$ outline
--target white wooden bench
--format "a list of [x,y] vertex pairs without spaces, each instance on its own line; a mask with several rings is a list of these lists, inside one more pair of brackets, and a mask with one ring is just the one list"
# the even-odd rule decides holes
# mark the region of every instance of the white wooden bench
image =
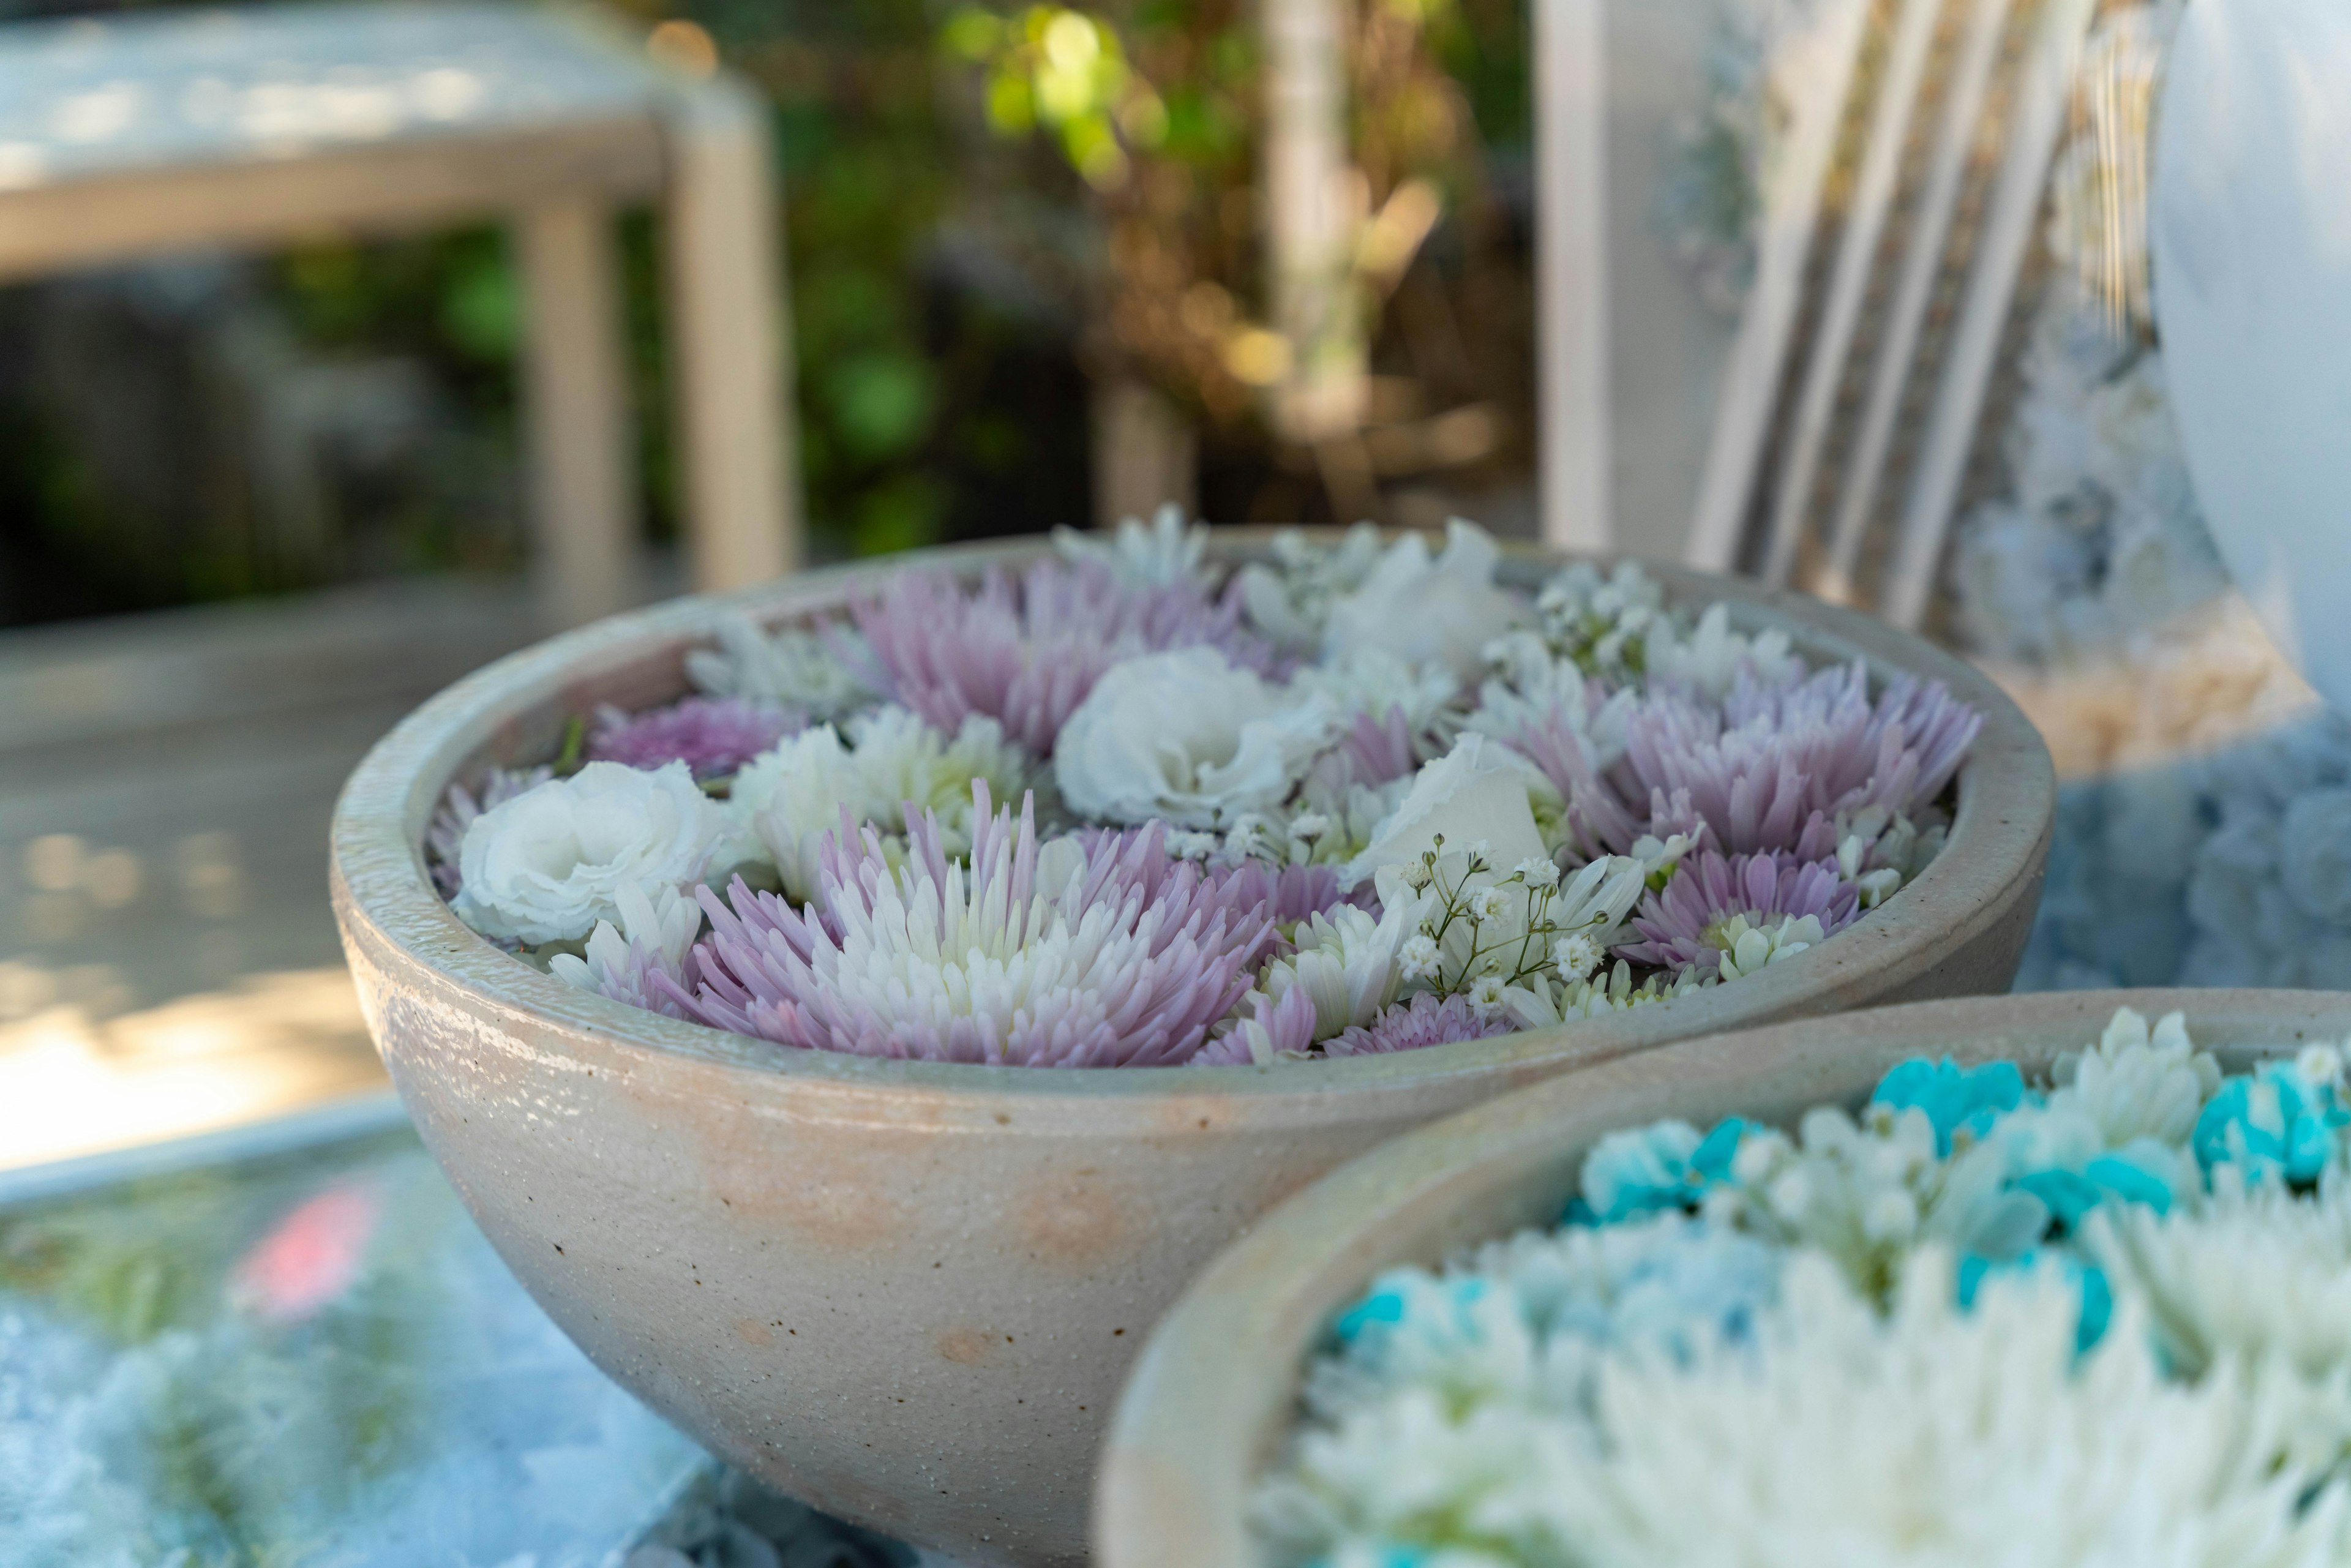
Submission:
[[702,588],[735,587],[781,574],[799,561],[798,469],[786,403],[789,340],[766,115],[757,96],[724,75],[671,70],[588,15],[471,4],[298,5],[0,26],[0,282],[193,247],[262,247],[326,232],[370,235],[507,217],[528,297],[523,382],[533,527],[548,614],[565,624],[618,609],[632,596],[637,497],[612,221],[617,206],[658,201],[670,294],[666,314],[694,580]]

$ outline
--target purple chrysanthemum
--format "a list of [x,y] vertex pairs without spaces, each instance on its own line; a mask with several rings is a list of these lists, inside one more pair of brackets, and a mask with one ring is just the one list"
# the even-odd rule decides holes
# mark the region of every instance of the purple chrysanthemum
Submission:
[[1090,852],[1069,840],[1040,848],[1030,800],[1018,820],[992,809],[984,781],[975,780],[976,824],[968,865],[944,853],[935,817],[909,818],[904,864],[893,871],[879,836],[848,822],[825,851],[819,898],[803,910],[737,882],[726,900],[702,894],[712,931],[697,950],[705,981],[691,996],[674,984],[664,987],[697,1021],[786,1044],[883,1057],[1029,1066],[1150,1066],[1186,1062],[1249,988],[1254,968],[1277,940],[1259,880],[1209,873],[1165,855],[1159,827],[1102,838]]
[[778,706],[737,697],[688,697],[668,706],[632,715],[611,706],[601,707],[586,749],[590,759],[615,761],[636,768],[654,768],[674,760],[684,760],[697,779],[726,778],[783,738],[806,727],[806,716]]
[[1279,659],[1271,646],[1240,629],[1238,593],[1212,601],[1189,584],[1122,585],[1099,563],[1069,564],[1046,559],[1030,566],[1018,580],[991,568],[976,591],[937,573],[904,572],[854,609],[857,624],[902,702],[936,727],[951,734],[973,713],[998,719],[1008,736],[1040,757],[1050,755],[1064,722],[1112,665],[1138,654],[1198,645],[1214,646],[1237,666],[1272,674]]
[[1357,714],[1334,747],[1317,758],[1310,774],[1310,783],[1322,793],[1343,798],[1352,787],[1374,788],[1415,773],[1424,761],[1422,739],[1415,735],[1406,710],[1400,706],[1388,708],[1381,717],[1367,712]]
[[1724,856],[1709,849],[1686,859],[1662,890],[1648,894],[1630,922],[1645,941],[1616,948],[1618,956],[1674,970],[1694,964],[1703,971],[1716,968],[1723,949],[1719,938],[1724,923],[1743,915],[1754,925],[1774,924],[1784,917],[1817,917],[1825,936],[1852,923],[1859,912],[1857,888],[1841,877],[1834,860],[1804,861],[1786,852]]
[[1576,735],[1533,735],[1517,741],[1568,797],[1568,820],[1584,853],[1623,852],[1640,833],[1684,831],[1703,821],[1713,846],[1731,854],[1792,850],[1811,858],[1833,849],[1837,818],[1874,807],[1910,816],[1928,806],[1951,780],[1981,726],[1982,717],[1940,685],[1898,676],[1872,702],[1865,666],[1857,662],[1788,685],[1761,681],[1743,673],[1721,706],[1680,690],[1652,692],[1625,717],[1623,757],[1603,770]]
[[462,889],[460,852],[465,830],[477,816],[553,778],[552,767],[541,766],[520,770],[492,767],[486,770],[476,791],[452,783],[426,830],[427,862],[434,885],[444,899],[454,900]]
[[1313,1045],[1319,1017],[1311,996],[1305,987],[1292,987],[1277,1000],[1261,991],[1252,991],[1242,1002],[1242,1012],[1192,1058],[1191,1065],[1243,1065],[1269,1063],[1283,1056],[1302,1056]]
[[1325,1043],[1324,1051],[1332,1057],[1382,1054],[1490,1037],[1514,1031],[1520,1026],[1505,1014],[1481,1019],[1467,996],[1458,994],[1441,999],[1424,992],[1386,1009],[1368,1026],[1351,1027]]

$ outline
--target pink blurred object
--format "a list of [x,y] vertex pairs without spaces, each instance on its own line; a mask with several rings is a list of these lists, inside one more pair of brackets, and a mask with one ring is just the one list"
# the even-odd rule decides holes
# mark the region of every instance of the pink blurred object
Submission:
[[332,1186],[304,1201],[281,1218],[242,1259],[232,1276],[231,1298],[270,1323],[289,1323],[306,1319],[343,1293],[354,1281],[381,1211],[381,1195],[373,1185],[353,1184]]

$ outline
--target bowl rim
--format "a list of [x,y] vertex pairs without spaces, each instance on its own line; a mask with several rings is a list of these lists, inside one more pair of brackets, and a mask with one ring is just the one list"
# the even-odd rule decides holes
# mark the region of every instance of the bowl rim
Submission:
[[1917,1002],[1689,1039],[1544,1080],[1404,1134],[1331,1171],[1269,1211],[1195,1279],[1150,1333],[1123,1389],[1097,1469],[1092,1527],[1094,1561],[1104,1568],[1226,1568],[1259,1560],[1243,1522],[1248,1497],[1294,1417],[1300,1367],[1333,1312],[1386,1267],[1430,1262],[1528,1225],[1556,1225],[1584,1149],[1600,1134],[1673,1115],[1699,1122],[1740,1113],[1787,1124],[1812,1105],[1855,1099],[1898,1061],[1948,1055],[1966,1064],[1999,1057],[2042,1066],[2060,1051],[2093,1043],[2116,1007],[2131,1006],[2151,1019],[2181,1010],[2196,1040],[2232,1069],[2314,1039],[2340,1038],[2351,1026],[2351,993],[2289,989],[2165,988],[2029,993]]
[[[1782,627],[1813,660],[1865,658],[1875,679],[1903,673],[1941,682],[1984,715],[1984,726],[1959,777],[1959,801],[1945,849],[1917,879],[1863,920],[1800,957],[1729,986],[1604,1019],[1398,1053],[1328,1061],[1136,1071],[919,1061],[778,1047],[578,990],[484,941],[452,913],[431,883],[421,847],[425,828],[449,781],[485,752],[512,742],[530,713],[707,642],[718,620],[743,613],[764,626],[837,608],[899,570],[929,567],[969,576],[991,566],[1016,567],[1054,551],[1046,536],[934,549],[808,571],[747,590],[683,597],[558,634],[487,664],[423,702],[371,749],[340,791],[330,827],[330,890],[348,950],[403,973],[477,1019],[540,1019],[571,1026],[560,1040],[588,1040],[621,1058],[657,1056],[671,1069],[702,1065],[736,1083],[779,1079],[862,1092],[901,1089],[1088,1115],[1122,1102],[1147,1119],[1170,1094],[1302,1101],[1604,1060],[1654,1044],[1662,1020],[1688,1021],[1662,1038],[1719,1032],[1835,1006],[1842,985],[1889,967],[1923,965],[1988,925],[2018,883],[2039,876],[2053,827],[2056,784],[2051,756],[2032,723],[1990,677],[1959,657],[1857,612],[1740,579],[1641,560],[1675,602],[1723,602],[1738,628]],[[1631,556],[1575,554],[1500,540],[1506,578],[1525,586],[1577,559],[1605,567]],[[1275,528],[1216,528],[1210,554],[1235,565],[1267,559]],[[1304,529],[1311,538],[1336,538],[1339,529]]]

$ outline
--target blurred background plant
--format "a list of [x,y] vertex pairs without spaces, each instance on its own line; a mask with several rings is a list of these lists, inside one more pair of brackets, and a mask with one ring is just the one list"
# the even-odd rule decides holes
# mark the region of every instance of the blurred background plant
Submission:
[[[785,189],[805,479],[815,551],[834,558],[1112,517],[1175,496],[1222,521],[1343,517],[1431,524],[1469,497],[1523,510],[1531,390],[1526,228],[1528,99],[1522,0],[1121,0],[1092,9],[876,0],[852,6],[726,0],[623,0],[657,52],[740,70],[770,94]],[[502,235],[487,229],[380,245],[324,235],[287,254],[146,266],[0,291],[0,622],[47,620],[426,570],[512,569],[523,546],[512,382],[521,300]],[[1306,277],[1268,192],[1300,122],[1270,111],[1262,68],[1289,14],[1331,89],[1303,109],[1326,120],[1309,236],[1335,259]],[[625,245],[645,508],[657,539],[676,528],[657,338],[658,261],[648,227],[632,224]],[[1337,416],[1291,417],[1303,384],[1337,366]],[[18,0],[8,18],[150,7]]]

